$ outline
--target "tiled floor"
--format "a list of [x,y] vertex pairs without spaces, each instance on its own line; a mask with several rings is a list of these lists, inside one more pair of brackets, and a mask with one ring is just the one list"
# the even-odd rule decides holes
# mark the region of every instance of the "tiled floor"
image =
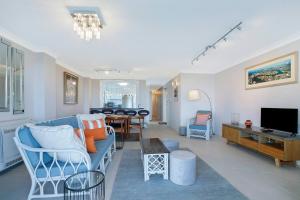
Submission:
[[[273,159],[247,149],[234,145],[227,145],[225,141],[219,136],[215,136],[209,141],[198,139],[187,139],[179,135],[174,131],[164,126],[157,126],[151,125],[149,128],[144,130],[144,137],[149,137],[172,138],[177,139],[180,143],[181,147],[186,147],[190,149],[205,161],[220,174],[228,180],[235,187],[250,199],[274,200],[277,199],[284,200],[295,199],[300,200],[300,168],[285,166],[281,168],[275,167]],[[23,164],[1,175],[0,176],[0,200],[21,200],[26,199],[30,186],[30,178]],[[110,165],[106,174],[106,196],[109,200],[112,191],[114,179],[117,172],[119,163],[122,155],[122,151],[117,151],[113,158],[113,161]],[[124,149],[138,149],[140,147],[138,142],[126,142]]]
[[[270,158],[255,152],[235,145],[227,145],[224,139],[219,136],[215,136],[209,141],[198,139],[187,139],[184,137],[180,136],[174,131],[164,126],[153,126],[153,125],[144,131],[144,137],[149,137],[172,138],[179,140],[181,147],[186,147],[190,149],[194,152],[224,177],[235,187],[250,199],[256,199],[267,200],[265,199],[279,200],[300,199],[300,168],[296,167],[284,166],[280,168],[275,167],[273,159]],[[108,171],[106,180],[107,196],[109,198],[112,190],[114,178],[116,174],[122,151],[120,151],[115,154],[114,160]],[[139,143],[135,142],[127,142],[124,148],[131,149],[139,148]]]

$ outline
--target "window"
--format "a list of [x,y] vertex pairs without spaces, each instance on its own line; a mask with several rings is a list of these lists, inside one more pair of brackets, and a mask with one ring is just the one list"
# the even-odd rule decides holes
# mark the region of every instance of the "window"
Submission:
[[0,112],[9,112],[10,110],[10,58],[9,44],[5,42],[5,41],[1,39],[0,46]]
[[[24,113],[24,53],[17,49],[12,47],[11,44],[2,38],[0,38],[0,112],[10,112],[12,107],[13,114],[20,114]],[[12,102],[12,105],[9,103]],[[12,101],[9,100],[12,99]]]
[[24,53],[18,49],[12,48],[12,78],[13,86],[12,84],[13,90],[13,114],[19,114],[24,113]]

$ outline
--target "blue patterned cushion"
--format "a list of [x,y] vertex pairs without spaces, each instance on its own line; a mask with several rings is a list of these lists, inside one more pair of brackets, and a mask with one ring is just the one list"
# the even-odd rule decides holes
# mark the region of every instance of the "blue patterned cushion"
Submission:
[[[19,129],[18,134],[20,140],[22,144],[26,145],[33,148],[41,148],[40,144],[38,143],[32,135],[30,129],[27,127],[23,127]],[[40,156],[38,152],[26,151],[27,157],[28,155],[29,160],[33,167],[36,167],[40,159],[39,160],[39,156]],[[43,159],[44,163],[48,163],[49,162],[52,160],[52,157],[47,154],[48,153],[43,153]]]

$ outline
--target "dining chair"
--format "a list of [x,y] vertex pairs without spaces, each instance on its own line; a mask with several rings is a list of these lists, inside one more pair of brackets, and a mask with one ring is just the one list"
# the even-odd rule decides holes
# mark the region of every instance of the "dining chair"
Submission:
[[[130,116],[129,117],[129,134],[131,133],[135,133],[139,134],[137,136],[137,140],[140,140],[142,137],[142,129],[141,116],[137,115],[137,112],[134,110],[128,110],[127,112],[126,110],[126,115]],[[131,129],[136,129],[139,131],[137,132],[131,132]]]

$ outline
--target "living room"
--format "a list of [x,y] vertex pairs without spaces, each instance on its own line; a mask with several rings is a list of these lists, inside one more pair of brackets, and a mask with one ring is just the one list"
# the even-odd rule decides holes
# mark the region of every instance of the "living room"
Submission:
[[227,2],[205,1],[176,2],[172,1],[141,1],[63,0],[46,1],[36,0],[13,1],[1,1],[0,14],[0,177],[0,199],[113,199],[300,199],[299,185],[300,181],[300,149],[299,122],[300,94],[299,71],[300,27],[298,23],[300,3],[295,0],[287,2],[281,0]]

